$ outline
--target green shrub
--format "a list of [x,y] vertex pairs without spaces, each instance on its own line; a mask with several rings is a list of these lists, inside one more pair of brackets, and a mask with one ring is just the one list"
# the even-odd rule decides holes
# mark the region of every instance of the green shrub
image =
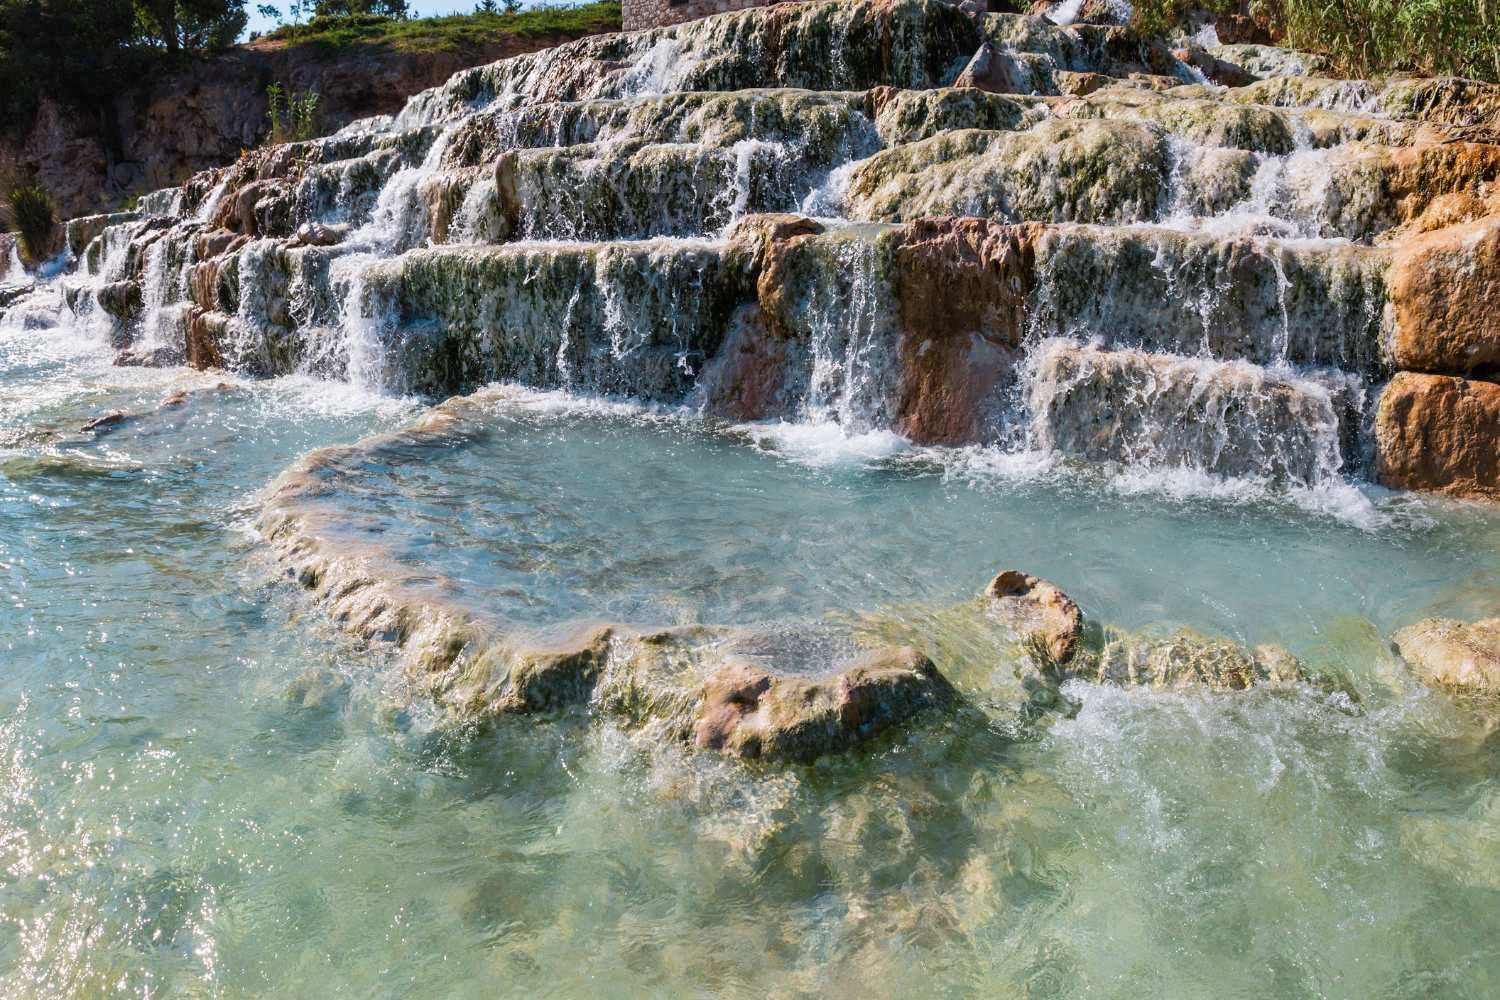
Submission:
[[517,3],[496,0],[492,9],[483,5],[474,13],[415,19],[401,19],[368,15],[318,17],[299,27],[285,25],[266,36],[292,45],[339,49],[360,45],[386,45],[415,50],[472,50],[511,35],[531,38],[556,36],[573,37],[621,29],[621,5],[619,0],[602,0],[577,6],[542,4],[523,9]]
[[1143,34],[1165,34],[1169,29],[1178,24],[1190,10],[1207,10],[1221,12],[1232,10],[1237,6],[1236,0],[1134,0],[1131,26]]
[[271,144],[305,141],[316,136],[315,119],[318,96],[315,91],[296,92],[286,90],[278,83],[273,83],[267,88],[270,129],[269,140]]
[[18,234],[19,249],[23,258],[30,264],[39,263],[47,256],[58,225],[52,201],[46,191],[35,184],[13,188],[6,198],[6,214],[9,224]]
[[[1269,26],[1280,44],[1327,55],[1339,75],[1358,78],[1378,77],[1403,72],[1427,75],[1453,75],[1492,81],[1500,80],[1500,0],[1250,0],[1249,12]],[[1135,0],[1132,26],[1144,34],[1161,34],[1178,24],[1190,9],[1200,8],[1223,12],[1241,7],[1237,0]]]
[[1381,76],[1395,72],[1412,72],[1427,75],[1453,75],[1493,81],[1500,80],[1500,0],[1276,0],[1268,9],[1269,18],[1289,46],[1328,54],[1341,74],[1357,77]]

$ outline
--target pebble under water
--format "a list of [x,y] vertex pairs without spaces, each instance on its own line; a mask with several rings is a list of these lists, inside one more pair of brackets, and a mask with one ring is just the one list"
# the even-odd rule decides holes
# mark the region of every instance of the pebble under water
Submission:
[[[679,412],[518,389],[494,403],[492,433],[411,464],[358,469],[337,499],[363,530],[517,624],[594,616],[642,623],[807,621],[870,612],[922,629],[926,611],[971,596],[997,567],[1019,566],[1063,585],[1092,619],[1130,628],[1189,625],[1249,643],[1279,641],[1348,687],[1174,693],[1072,684],[1080,710],[1024,738],[956,718],[805,767],[758,768],[657,743],[582,714],[454,732],[401,701],[389,653],[343,638],[262,553],[250,528],[264,486],[305,451],[405,425],[422,407],[301,376],[229,385],[196,372],[109,367],[109,352],[82,333],[0,330],[0,651],[0,994],[7,996],[1024,996],[1485,997],[1500,991],[1500,766],[1490,720],[1415,685],[1385,646],[1391,629],[1431,613],[1472,617],[1500,588],[1493,560],[1500,522],[1481,507],[1350,489],[1331,506],[1001,462],[983,450],[939,452],[792,425],[714,426]],[[142,416],[83,434],[84,422],[116,409]],[[974,662],[960,681],[1005,673],[1004,664]],[[179,407],[155,409],[177,390],[193,390]]]

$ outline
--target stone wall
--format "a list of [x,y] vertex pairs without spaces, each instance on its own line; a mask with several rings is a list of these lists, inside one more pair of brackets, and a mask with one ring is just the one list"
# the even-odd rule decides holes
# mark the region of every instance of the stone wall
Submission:
[[683,22],[721,13],[766,5],[770,0],[623,0],[623,28],[627,31],[651,28]]

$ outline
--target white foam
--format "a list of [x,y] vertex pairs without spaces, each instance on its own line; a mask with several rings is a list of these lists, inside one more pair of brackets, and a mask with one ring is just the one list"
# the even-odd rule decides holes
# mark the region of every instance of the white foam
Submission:
[[424,404],[415,397],[389,395],[368,387],[340,380],[328,380],[308,374],[298,373],[264,381],[243,383],[268,401],[293,413],[314,417],[344,416],[371,413],[384,417],[397,417],[417,412]]
[[811,467],[856,466],[879,462],[910,451],[912,443],[890,430],[876,430],[860,433],[850,433],[839,424],[829,420],[809,423],[790,422],[738,424],[732,430],[748,438],[754,446],[799,464]]

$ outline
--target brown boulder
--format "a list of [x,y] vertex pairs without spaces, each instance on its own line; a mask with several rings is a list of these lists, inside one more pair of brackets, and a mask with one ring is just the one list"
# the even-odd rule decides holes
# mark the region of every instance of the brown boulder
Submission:
[[1219,58],[1198,46],[1190,45],[1184,48],[1173,50],[1172,54],[1178,61],[1196,68],[1209,80],[1216,84],[1228,87],[1240,87],[1256,82],[1259,78],[1238,65]]
[[190,315],[187,330],[186,353],[186,365],[201,370],[225,367],[220,345],[227,335],[230,318],[226,314],[195,308]]
[[1022,645],[1039,653],[1045,667],[1059,667],[1068,663],[1077,651],[1083,632],[1082,613],[1074,601],[1053,584],[1020,571],[1006,570],[997,574],[985,589],[984,596],[990,600],[989,613],[999,618],[1014,632]]
[[204,310],[211,310],[217,307],[217,285],[220,263],[214,259],[193,265],[189,273],[189,297],[196,306]]
[[894,248],[895,289],[900,302],[902,333],[899,349],[903,371],[898,409],[899,432],[920,444],[964,444],[981,440],[987,407],[996,402],[997,387],[1011,376],[1021,353],[1027,301],[1035,285],[1035,241],[1042,228],[1030,225],[1003,225],[972,217],[915,220],[897,237]]
[[749,759],[809,762],[826,753],[842,752],[929,708],[949,703],[956,695],[928,658],[911,647],[886,647],[870,653],[834,677],[818,680],[772,673],[748,663],[730,664],[709,677],[701,689],[692,730],[692,741],[695,747]]
[[758,305],[751,304],[741,308],[732,321],[728,334],[711,368],[706,371],[702,382],[705,413],[730,421],[754,421],[790,416],[794,403],[788,391],[792,347],[786,339],[772,334],[764,312]]
[[747,270],[756,275],[756,297],[765,313],[768,330],[775,336],[786,339],[790,334],[781,318],[787,314],[789,305],[783,298],[796,285],[787,279],[786,271],[793,253],[800,242],[825,232],[820,223],[798,214],[774,214],[753,215],[739,223],[731,236],[729,254],[743,261]]
[[140,283],[132,280],[126,280],[105,285],[99,288],[96,294],[96,299],[101,308],[109,315],[122,322],[127,321],[141,308],[143,301]]
[[1079,72],[1058,70],[1054,74],[1058,91],[1063,95],[1078,97],[1089,95],[1119,82],[1114,78],[1098,72]]
[[992,42],[983,43],[953,83],[955,88],[975,88],[989,93],[1010,94],[1028,94],[1037,89],[1029,62],[1020,55],[1006,51]]
[[1413,236],[1398,245],[1388,280],[1389,296],[1394,312],[1393,360],[1398,367],[1418,371],[1459,374],[1492,374],[1500,367],[1500,214],[1475,221]]
[[96,432],[117,426],[127,421],[127,414],[121,411],[112,411],[87,421],[80,429],[85,432]]
[[337,245],[347,238],[353,227],[347,223],[333,223],[307,222],[299,226],[292,241],[292,245],[326,247]]
[[195,239],[195,255],[198,260],[205,261],[218,256],[244,243],[245,237],[226,228],[220,228],[200,233]]
[[1436,491],[1456,495],[1500,499],[1500,385],[1454,377],[1399,372],[1381,395],[1376,418],[1376,449],[1377,479],[1384,485],[1400,489]]
[[1428,619],[1398,631],[1393,635],[1393,646],[1423,683],[1446,690],[1477,694],[1500,694],[1500,618],[1492,618],[1466,624],[1450,619]]

